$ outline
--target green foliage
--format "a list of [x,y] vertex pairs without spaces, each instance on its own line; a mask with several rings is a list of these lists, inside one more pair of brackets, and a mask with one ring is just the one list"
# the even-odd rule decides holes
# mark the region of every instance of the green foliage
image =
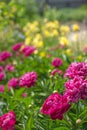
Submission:
[[81,6],[81,7],[73,9],[74,8],[65,8],[61,9],[51,8],[48,7],[48,8],[44,10],[44,17],[45,17],[51,20],[58,19],[58,20],[63,22],[72,21],[78,21],[82,22],[87,16],[87,6]]

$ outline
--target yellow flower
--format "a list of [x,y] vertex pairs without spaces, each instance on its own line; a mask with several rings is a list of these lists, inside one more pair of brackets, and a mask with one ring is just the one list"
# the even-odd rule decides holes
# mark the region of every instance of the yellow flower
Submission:
[[68,45],[69,42],[67,38],[65,37],[61,37],[60,40],[60,44],[64,45]]
[[35,21],[33,22],[34,26],[38,26],[39,24],[39,22],[37,21]]
[[25,36],[29,36],[31,32],[27,30],[25,33]]
[[70,30],[69,26],[65,25],[63,25],[60,27],[60,31],[64,33],[68,33]]
[[29,45],[31,42],[31,37],[27,37],[25,40],[25,45]]
[[49,37],[50,36],[50,32],[48,30],[44,30],[43,32],[44,36]]
[[42,37],[40,33],[37,33],[35,37],[38,39],[42,39]]
[[68,55],[71,55],[72,53],[71,49],[67,49],[65,53]]
[[52,33],[54,37],[55,36],[58,36],[59,33],[58,32],[55,28]]
[[78,24],[74,24],[72,27],[73,31],[79,31],[80,29],[79,25]]
[[43,41],[39,41],[35,43],[34,46],[39,48],[43,47]]
[[44,52],[40,52],[40,56],[43,57],[47,56],[46,55],[46,53]]

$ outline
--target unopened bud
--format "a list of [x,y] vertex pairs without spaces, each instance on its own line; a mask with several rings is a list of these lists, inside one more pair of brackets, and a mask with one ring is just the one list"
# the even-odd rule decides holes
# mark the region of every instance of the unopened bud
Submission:
[[76,122],[76,124],[80,124],[82,120],[81,119],[77,119]]

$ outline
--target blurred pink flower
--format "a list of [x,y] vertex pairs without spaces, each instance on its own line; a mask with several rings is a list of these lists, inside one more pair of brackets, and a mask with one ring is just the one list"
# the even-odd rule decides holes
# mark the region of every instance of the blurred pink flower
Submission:
[[19,84],[21,87],[25,86],[26,87],[30,87],[35,85],[37,79],[37,75],[36,72],[29,72],[27,73],[22,76],[21,76]]
[[33,46],[25,46],[22,51],[23,52],[25,56],[29,56],[30,55],[35,51],[35,47]]
[[11,53],[7,51],[4,51],[0,53],[0,61],[4,61],[8,58],[12,56],[12,53]]
[[27,97],[27,93],[26,92],[22,94],[22,97]]
[[86,54],[87,52],[87,48],[86,46],[83,50]]
[[5,70],[12,72],[15,70],[13,69],[15,69],[13,65],[9,64],[7,64],[5,68]]
[[0,72],[0,81],[2,81],[5,77],[5,73],[4,72]]
[[4,70],[2,66],[0,66],[0,72],[2,72]]
[[2,92],[3,94],[4,90],[4,85],[0,85],[0,92]]
[[16,44],[12,46],[12,50],[15,51],[16,51],[20,50],[21,46],[25,43],[21,42],[23,43],[16,43]]
[[62,59],[60,58],[55,58],[52,60],[52,64],[54,67],[58,67],[62,65],[63,63]]
[[0,117],[0,128],[3,130],[14,130],[14,126],[16,122],[16,117],[14,112],[13,111],[9,111],[11,112],[5,114],[1,116]]
[[17,87],[19,82],[18,79],[19,78],[13,78],[9,80],[8,83],[8,89],[9,91],[12,87],[13,88]]

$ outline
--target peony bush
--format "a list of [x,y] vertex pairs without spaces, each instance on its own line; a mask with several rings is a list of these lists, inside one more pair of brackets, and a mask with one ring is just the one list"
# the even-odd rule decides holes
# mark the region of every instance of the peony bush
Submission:
[[[37,20],[31,20],[27,18],[27,16],[23,15],[27,13],[23,13],[21,16],[18,6],[19,7],[24,5],[17,5],[13,2],[9,7],[10,7],[7,11],[12,7],[11,11],[7,16],[6,9],[2,16],[4,30],[3,28],[1,32],[4,34],[0,43],[0,129],[3,130],[87,130],[87,100],[86,102],[87,96],[87,59],[86,61],[87,53],[87,48],[84,44],[83,46],[83,42],[80,38],[79,32],[81,31],[80,26],[76,23],[69,26],[61,23],[57,20],[50,21],[49,19],[45,18],[41,18]],[[0,6],[2,11],[5,6],[7,5],[2,2]],[[4,24],[7,18],[8,23]],[[22,15],[26,17],[22,20]],[[18,19],[16,22],[16,15]],[[8,34],[11,30],[10,35]]]

